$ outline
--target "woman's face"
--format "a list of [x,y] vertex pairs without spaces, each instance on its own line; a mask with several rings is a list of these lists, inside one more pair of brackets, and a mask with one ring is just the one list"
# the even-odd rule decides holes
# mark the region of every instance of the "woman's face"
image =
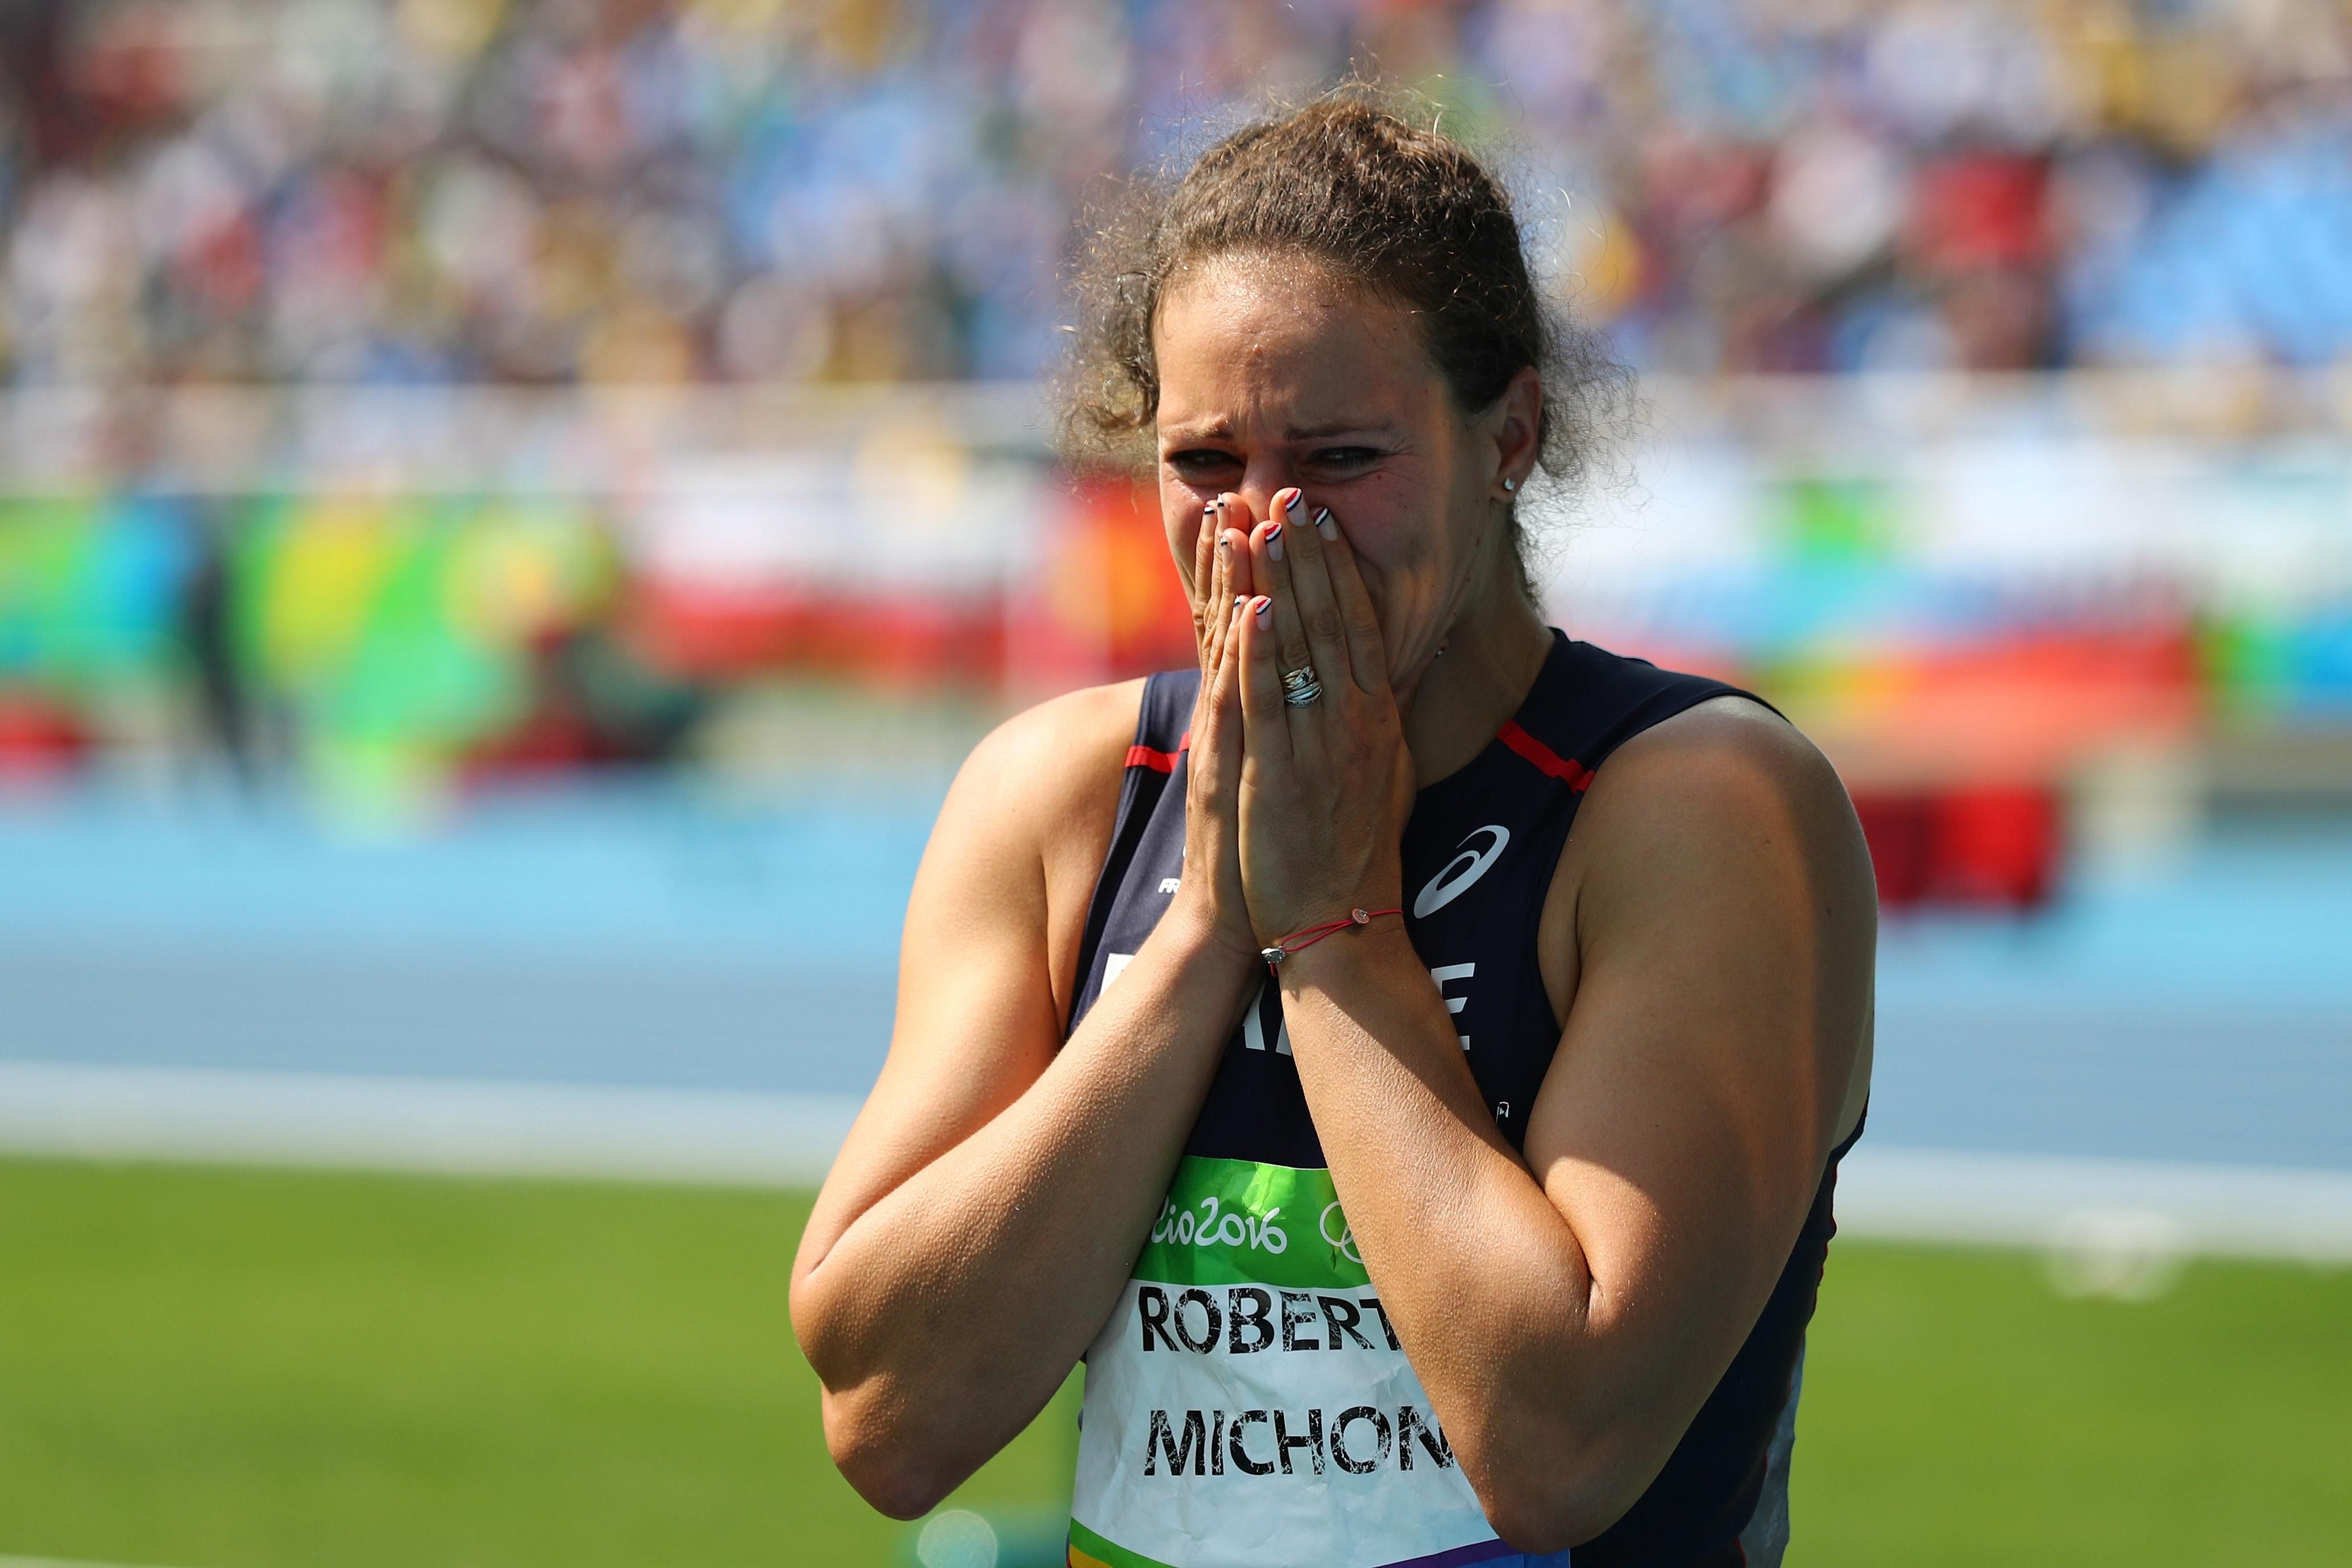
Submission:
[[1463,417],[1408,311],[1353,287],[1312,262],[1291,257],[1222,258],[1187,274],[1162,296],[1153,334],[1161,390],[1157,432],[1164,530],[1189,591],[1204,504],[1237,493],[1259,521],[1270,517],[1274,494],[1290,485],[1303,489],[1309,513],[1328,506],[1347,533],[1381,618],[1392,681],[1402,689],[1420,675],[1477,594],[1512,577],[1496,570],[1508,541],[1497,500],[1501,475],[1524,476],[1524,464],[1506,465],[1516,438],[1532,460],[1532,423],[1518,436],[1509,409],[1526,398],[1516,395],[1482,416]]

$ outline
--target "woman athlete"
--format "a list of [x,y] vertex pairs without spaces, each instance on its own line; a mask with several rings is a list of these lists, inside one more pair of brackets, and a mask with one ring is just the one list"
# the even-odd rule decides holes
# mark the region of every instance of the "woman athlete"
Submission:
[[945,803],[909,902],[892,1051],[815,1207],[794,1270],[793,1323],[822,1382],[827,1442],[850,1482],[887,1514],[927,1511],[1033,1419],[1082,1356],[1087,1367],[1069,1558],[1073,1564],[1363,1568],[1399,1563],[1754,1564],[1780,1560],[1802,1341],[1826,1252],[1835,1163],[1859,1130],[1867,1086],[1875,907],[1864,838],[1834,773],[1793,729],[1753,699],[1570,640],[1543,623],[1520,560],[1517,502],[1533,470],[1574,476],[1596,358],[1545,314],[1505,194],[1459,145],[1360,101],[1336,98],[1219,142],[1135,234],[1104,241],[1078,405],[1097,429],[1155,438],[1164,526],[1199,626],[1199,670],[1070,694],[1012,720],[976,749]]

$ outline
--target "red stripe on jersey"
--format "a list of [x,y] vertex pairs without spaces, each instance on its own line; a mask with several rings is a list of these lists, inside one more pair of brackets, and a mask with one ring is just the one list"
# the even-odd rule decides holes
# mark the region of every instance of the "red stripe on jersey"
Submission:
[[1132,745],[1127,754],[1125,764],[1127,768],[1146,767],[1163,773],[1171,773],[1179,757],[1190,747],[1189,731],[1180,741],[1174,752],[1161,752],[1139,744]]
[[1548,775],[1563,780],[1574,791],[1580,793],[1588,788],[1594,776],[1592,773],[1572,760],[1563,758],[1541,742],[1514,721],[1507,721],[1498,732],[1498,740]]

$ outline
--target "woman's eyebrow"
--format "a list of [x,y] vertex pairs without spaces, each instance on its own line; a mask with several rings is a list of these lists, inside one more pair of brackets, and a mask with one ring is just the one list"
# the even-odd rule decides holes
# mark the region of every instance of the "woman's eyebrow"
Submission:
[[[1324,439],[1341,435],[1387,437],[1393,434],[1393,427],[1384,421],[1358,419],[1328,421],[1314,425],[1286,426],[1282,439],[1290,443]],[[1235,427],[1231,418],[1218,417],[1193,423],[1181,423],[1161,426],[1162,444],[1179,446],[1191,441],[1234,439]]]
[[1343,435],[1386,436],[1391,433],[1391,426],[1384,422],[1360,419],[1338,421],[1311,426],[1286,427],[1284,438],[1289,443],[1322,439]]
[[1234,428],[1229,418],[1218,417],[1193,423],[1180,423],[1161,426],[1164,442],[1179,444],[1190,441],[1231,439]]

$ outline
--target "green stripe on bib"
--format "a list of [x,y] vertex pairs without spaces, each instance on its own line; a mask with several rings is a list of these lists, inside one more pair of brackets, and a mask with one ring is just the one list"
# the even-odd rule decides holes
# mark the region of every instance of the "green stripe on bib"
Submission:
[[1135,1279],[1172,1284],[1255,1284],[1307,1289],[1350,1289],[1370,1282],[1339,1204],[1328,1172],[1234,1160],[1187,1157],[1180,1163],[1161,1212],[1132,1273]]
[[1100,1563],[1105,1568],[1171,1568],[1168,1564],[1122,1548],[1074,1520],[1070,1527],[1071,1561],[1075,1568],[1080,1568],[1080,1558],[1085,1560],[1084,1568]]

